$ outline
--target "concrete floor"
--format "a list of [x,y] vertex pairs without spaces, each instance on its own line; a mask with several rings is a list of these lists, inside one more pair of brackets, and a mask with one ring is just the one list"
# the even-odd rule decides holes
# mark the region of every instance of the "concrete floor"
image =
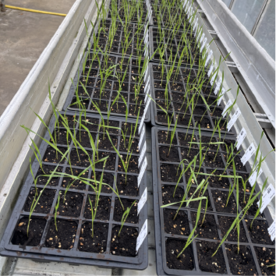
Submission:
[[[46,46],[60,25],[64,18],[59,16],[40,14],[10,9],[6,9],[6,12],[0,12],[0,116],[13,98],[24,80]],[[6,0],[4,4],[15,6],[46,11],[62,13],[68,13],[75,0],[43,0]]]

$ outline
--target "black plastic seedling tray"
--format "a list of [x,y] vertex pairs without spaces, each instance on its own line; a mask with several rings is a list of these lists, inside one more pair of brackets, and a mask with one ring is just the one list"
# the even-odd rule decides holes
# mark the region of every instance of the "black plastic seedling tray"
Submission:
[[[149,2],[145,1],[139,1],[139,3],[142,3],[142,9],[140,5],[139,8],[139,10],[136,9],[134,13],[130,19],[129,18],[130,22],[137,23],[139,22],[148,25],[146,24],[152,25],[152,19],[150,11],[150,7]],[[129,3],[128,12],[126,13],[122,3],[120,0],[118,0],[117,3],[117,10],[119,11],[119,15],[122,21],[123,20],[127,17],[125,16],[129,17],[129,11],[131,6],[136,5],[137,0],[128,1]],[[108,18],[111,19],[111,16],[112,8],[110,3],[110,10],[109,8]],[[117,15],[117,11],[116,14],[114,15]]]
[[[190,91],[185,97],[187,78],[190,73],[190,83],[192,83],[192,78],[196,79],[197,70],[184,67],[180,67],[179,74],[175,80],[173,75],[170,80],[173,80],[168,83],[168,95],[169,107],[168,112],[173,118],[171,126],[173,126],[176,121],[176,116],[178,116],[177,127],[182,128],[188,128],[189,121],[191,124],[189,128],[192,129],[197,128],[199,123],[202,130],[210,131],[212,132],[220,119],[221,134],[227,132],[226,125],[227,127],[227,115],[223,119],[221,115],[223,111],[222,100],[220,106],[215,102],[217,98],[212,91],[214,90],[211,85],[207,85],[208,78],[206,81],[206,86],[203,86],[199,96],[194,98],[194,102],[197,101],[193,114],[191,111],[191,103],[186,111],[187,102],[191,100],[192,94]],[[168,124],[166,114],[162,108],[166,109],[165,94],[167,84],[166,77],[168,71],[171,66],[169,65],[164,65],[165,69],[162,76],[162,64],[152,63],[149,65],[149,69],[151,76],[152,96],[155,102],[152,103],[151,115],[152,125],[156,125],[167,126]],[[234,127],[227,133],[234,134]],[[209,104],[210,112],[207,108],[205,102]],[[192,118],[190,122],[191,115],[192,113]]]
[[[162,31],[166,34],[161,36],[160,37],[160,32],[159,28],[155,26],[151,26],[149,29],[149,55],[153,62],[159,62],[162,60],[167,63],[171,64],[175,61],[177,65],[181,57],[181,65],[188,64],[189,67],[192,62],[193,67],[197,68],[201,66],[199,59],[199,53],[195,39],[195,37],[189,32],[185,34],[187,39],[188,55],[180,57],[181,54],[186,45],[184,42],[180,42],[183,34],[183,30],[178,30],[174,36],[172,34],[172,30],[168,29],[162,28]],[[158,48],[160,44],[162,45],[166,45],[163,55],[163,48],[160,55]]]
[[[112,28],[112,19],[106,19],[100,21],[97,34],[95,36],[97,42],[97,49],[100,48],[104,53],[108,53],[116,55],[133,56],[131,57],[144,56],[148,56],[148,40],[145,39],[148,28],[148,25],[144,24],[140,25],[136,23],[129,22],[127,23],[119,21],[116,21],[115,26],[116,33]],[[88,51],[93,51],[94,49],[94,34],[91,35]],[[112,39],[112,44],[109,40],[110,35]],[[126,36],[128,37],[126,42]]]
[[[110,75],[107,79],[105,87],[102,91],[102,95],[100,100],[101,85],[104,81],[100,74],[100,66],[103,66],[104,62],[104,55],[98,53],[97,55],[99,59],[95,58],[92,65],[91,70],[89,68],[92,60],[90,59],[93,53],[86,52],[81,62],[77,73],[70,88],[70,90],[64,105],[63,110],[80,111],[85,105],[87,113],[94,113],[99,114],[93,102],[98,106],[102,114],[107,115],[111,107],[112,109],[110,116],[113,117],[126,117],[126,107],[124,101],[120,98],[117,103],[112,106],[114,100],[118,94],[119,84],[118,78],[113,77],[118,76],[121,83],[123,78],[120,71],[119,62],[123,59],[123,70],[127,70],[120,95],[123,96],[127,104],[128,114],[128,118],[137,119],[138,109],[141,108],[139,117],[143,117],[143,111],[145,107],[145,101],[144,103],[146,92],[150,94],[150,89],[147,88],[150,86],[150,77],[149,70],[145,70],[145,74],[142,78],[142,83],[140,88],[138,101],[136,105],[135,92],[135,87],[137,87],[138,83],[137,81],[139,77],[138,73],[139,68],[137,59],[128,57],[123,58],[119,56],[108,54],[109,67],[115,65]],[[82,73],[84,69],[87,73],[90,70],[90,77],[86,86],[86,75]],[[148,110],[145,119],[146,123],[150,121],[150,110]],[[82,107],[79,107],[77,99],[76,91],[78,91],[78,95],[82,103]],[[83,88],[79,80],[84,84],[89,95],[89,97]],[[148,61],[142,60],[142,65]],[[84,62],[87,66],[83,69]]]
[[[152,127],[152,150],[154,210],[157,269],[157,275],[243,275],[243,265],[250,271],[250,275],[261,275],[265,272],[270,276],[274,268],[267,269],[262,261],[267,259],[266,265],[273,264],[275,260],[275,242],[271,242],[266,228],[273,222],[267,207],[263,214],[259,215],[254,223],[252,233],[248,228],[257,207],[255,203],[249,214],[242,221],[241,226],[240,247],[245,258],[243,264],[241,260],[240,270],[235,269],[234,262],[236,255],[234,251],[237,244],[234,232],[230,234],[217,253],[214,258],[211,257],[223,237],[230,227],[236,213],[236,207],[226,207],[221,204],[228,194],[229,188],[233,183],[227,178],[217,181],[215,177],[211,178],[207,191],[207,195],[209,199],[208,209],[206,216],[205,226],[198,227],[196,231],[197,236],[186,250],[185,260],[181,260],[187,267],[176,269],[177,265],[167,261],[170,260],[176,261],[177,251],[180,252],[184,246],[189,234],[194,226],[197,209],[197,204],[181,208],[176,220],[171,220],[180,205],[174,205],[164,208],[159,208],[163,205],[174,202],[180,202],[187,185],[186,179],[191,175],[184,174],[177,188],[174,199],[170,194],[170,190],[175,190],[176,181],[176,172],[175,168],[179,165],[180,159],[173,162],[163,161],[165,156],[163,151],[170,146],[166,142],[167,128],[159,127]],[[172,151],[178,152],[179,159],[183,152],[188,151],[187,140],[191,139],[192,131],[188,131],[188,137],[185,141],[186,131],[177,129],[173,143]],[[225,152],[220,147],[219,154],[223,162],[221,168],[214,164],[210,167],[202,166],[202,172],[210,173],[217,168],[216,174],[221,174],[225,168]],[[249,168],[243,166],[237,158],[237,173],[245,179],[249,176]],[[207,142],[212,135],[207,132],[201,132],[201,139]],[[231,136],[224,136],[228,145],[235,143],[235,139]],[[235,189],[229,202],[234,205],[237,199]],[[247,184],[246,197],[251,193],[251,187]],[[227,175],[233,174],[231,168],[226,170]],[[198,132],[194,132],[196,141],[199,141]],[[197,178],[199,183],[204,175]],[[168,179],[164,178],[167,170]],[[240,193],[244,194],[239,185]],[[213,141],[219,139],[213,136]],[[250,262],[248,267],[246,260]],[[194,149],[198,146],[194,144]]]
[[[77,181],[70,186],[67,193],[65,204],[63,200],[63,195],[70,182],[70,177],[53,178],[46,188],[43,193],[46,198],[38,204],[32,215],[32,223],[40,225],[35,236],[35,241],[29,231],[30,238],[23,245],[18,242],[19,237],[26,236],[27,223],[30,213],[30,207],[35,189],[32,174],[29,173],[21,191],[2,239],[0,247],[0,254],[9,256],[26,257],[40,260],[65,261],[82,264],[90,264],[104,266],[115,266],[136,269],[144,269],[147,265],[147,236],[138,252],[131,255],[125,253],[129,249],[120,247],[121,242],[116,237],[116,230],[121,224],[120,212],[122,213],[118,198],[109,186],[103,186],[100,197],[100,201],[95,222],[95,237],[100,239],[100,244],[95,245],[95,241],[87,234],[91,226],[91,211],[89,211],[88,195],[92,202],[96,194],[89,186]],[[109,155],[104,172],[104,183],[108,183],[116,191],[116,186],[125,208],[135,200],[138,203],[147,186],[144,174],[139,187],[137,183],[139,171],[137,160],[140,155],[138,144],[139,139],[146,139],[139,136],[138,129],[135,135],[134,146],[135,150],[130,158],[132,164],[127,175],[127,186],[121,181],[125,175],[121,169],[120,160],[114,149],[103,143],[103,134],[99,126],[102,119],[99,115],[87,115],[83,120],[87,125],[96,145],[99,140],[99,159]],[[58,164],[58,171],[76,175],[80,174],[89,164],[85,152],[79,148],[80,162],[77,157],[76,150],[72,141],[70,141],[70,151],[71,169],[67,158],[64,162],[60,162],[60,156],[56,157],[55,149],[49,148],[47,143],[43,141],[40,147],[43,168],[48,175]],[[135,244],[138,235],[147,218],[147,202],[137,216],[137,204],[132,209],[122,231],[128,231],[130,240],[126,244]],[[109,125],[116,127],[109,130],[110,135],[120,154],[126,156],[122,139],[121,132],[125,127],[123,118],[112,118]],[[57,147],[62,151],[67,151],[66,129],[60,126]],[[66,116],[70,122],[71,133],[75,132],[80,136],[78,123],[74,123],[73,119],[79,120],[78,113],[67,112]],[[54,214],[59,194],[61,195],[57,218],[58,227],[66,226],[64,236],[59,236],[59,232],[54,229]],[[87,134],[81,131],[82,145],[88,154],[92,153]],[[43,174],[36,159],[31,166],[34,176]],[[36,182],[38,191],[44,188],[48,178],[42,177]],[[98,179],[102,172],[103,163],[97,163],[95,171]],[[86,178],[93,179],[94,175],[90,167],[85,174]],[[49,124],[50,132],[54,131],[55,118],[54,115]],[[128,120],[128,126],[135,124],[135,120]],[[44,139],[49,141],[50,137],[47,131]],[[69,248],[63,248],[61,244],[65,244]]]

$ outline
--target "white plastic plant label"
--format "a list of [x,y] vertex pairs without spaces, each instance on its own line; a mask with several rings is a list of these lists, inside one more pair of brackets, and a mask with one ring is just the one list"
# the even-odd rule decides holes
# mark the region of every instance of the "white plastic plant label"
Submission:
[[205,38],[205,34],[203,33],[200,39],[200,43],[201,45],[204,38]]
[[194,22],[193,31],[195,31],[197,27],[198,23],[198,18],[196,18]]
[[272,241],[275,239],[275,225],[276,221],[274,220],[270,227],[268,228],[268,232]]
[[138,130],[139,135],[142,129],[143,124],[144,122],[148,107],[149,107],[150,102],[150,98],[149,97],[145,107],[143,115],[141,119],[140,124]]
[[[249,182],[251,186],[252,187],[258,179],[263,172],[262,168],[259,169],[259,174],[258,172],[256,169],[252,174],[249,179]],[[256,174],[258,173],[258,175]]]
[[217,105],[219,106],[222,100],[223,96],[226,92],[226,89],[222,87],[221,92],[219,95],[219,100],[218,98]]
[[201,46],[200,51],[201,52],[202,52],[204,47],[205,47],[207,40],[207,38],[205,37]]
[[213,71],[213,65],[212,63],[209,69],[207,75],[208,73],[208,77],[210,77],[210,76]]
[[[203,59],[204,59],[208,51],[209,51],[210,45],[208,42],[205,48],[205,52],[203,54]],[[207,39],[207,38],[206,37],[206,39]]]
[[211,49],[208,55],[205,63],[205,68],[207,66],[209,61],[211,58],[213,54],[213,52]]
[[149,86],[150,81],[150,77],[148,75],[147,81],[145,86],[144,93],[146,92],[147,86]]
[[219,79],[216,85],[216,87],[214,91],[214,94],[217,95],[219,90],[220,90],[220,88],[222,83],[222,79],[220,76]]
[[145,158],[140,169],[140,170],[137,181],[138,183],[138,187],[139,187],[144,174],[147,166],[147,158]]
[[241,159],[241,163],[242,161],[243,165],[245,165],[253,155],[255,153],[256,149],[253,143],[251,143],[251,144],[247,150],[245,152],[242,158]]
[[137,215],[139,215],[140,212],[144,206],[147,201],[147,187],[146,187],[138,203],[137,211]]
[[197,35],[196,40],[197,43],[198,41],[201,37],[203,35],[202,30],[200,30]]
[[140,137],[138,145],[139,150],[140,150],[141,144],[144,139],[145,131],[145,127],[143,124],[141,135],[140,133]]
[[142,161],[145,155],[146,151],[146,142],[145,140],[143,147],[141,151],[140,156],[138,160],[138,167],[140,167]]
[[223,112],[222,113],[223,118],[226,116],[227,112],[226,112],[228,108],[232,105],[232,103],[231,99],[229,99],[225,107],[224,108]]
[[146,84],[147,79],[149,78],[148,71],[148,65],[144,75],[144,81]]
[[211,83],[212,87],[217,76],[217,73],[213,73],[213,75],[210,81],[210,85]]
[[147,101],[148,97],[150,94],[149,93],[149,89],[150,89],[148,85],[147,91],[145,96],[144,101],[145,103]]
[[136,251],[137,253],[139,249],[146,237],[148,232],[148,220],[146,219],[137,238],[136,247]]
[[[274,197],[275,195],[275,190],[273,185],[271,184],[269,184],[269,185],[265,190],[263,193],[262,200],[262,204],[260,210],[260,211],[262,214],[264,210],[268,205]],[[257,203],[258,207],[260,207],[260,199]]]
[[237,150],[238,150],[246,137],[247,134],[245,129],[243,127],[242,129],[238,136],[237,137],[237,142],[236,146]]
[[235,112],[230,121],[228,122],[227,127],[227,131],[230,131],[233,126],[234,125],[241,114],[241,112],[239,108],[235,111]]

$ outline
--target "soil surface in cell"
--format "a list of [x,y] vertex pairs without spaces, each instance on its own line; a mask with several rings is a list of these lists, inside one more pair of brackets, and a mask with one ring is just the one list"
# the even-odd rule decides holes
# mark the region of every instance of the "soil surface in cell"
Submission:
[[184,247],[186,242],[185,240],[169,239],[166,242],[166,263],[167,267],[171,269],[192,270],[194,269],[193,252],[191,246],[190,244],[181,255],[177,258],[178,256],[181,252]]
[[[33,208],[33,213],[42,213],[46,214],[49,213],[52,205],[54,196],[55,194],[55,190],[45,189],[42,193],[42,189],[39,189],[31,188],[30,192],[25,203],[24,207],[24,211],[29,212],[34,205],[32,204],[36,203],[34,210]],[[39,198],[38,202],[36,202],[38,198],[39,196]]]
[[139,190],[137,182],[137,176],[127,174],[122,174],[118,173],[117,176],[117,186],[120,197],[122,195],[137,196],[139,192]]
[[43,232],[44,229],[46,224],[46,220],[42,218],[37,218],[33,217],[30,221],[29,231],[27,233],[27,230],[29,222],[29,218],[27,217],[22,217],[18,222],[14,230],[14,232],[13,236],[11,240],[12,244],[17,245],[18,245],[22,248],[25,249],[26,246],[38,246],[40,243]]
[[115,204],[114,215],[113,219],[116,221],[121,221],[123,215],[127,208],[131,207],[131,208],[127,217],[126,222],[131,223],[138,223],[139,219],[139,217],[137,214],[137,206],[138,202],[132,203],[135,201],[133,200],[121,198],[121,203],[119,199],[116,199]]
[[114,255],[126,256],[131,257],[135,257],[136,255],[136,241],[138,236],[138,232],[136,228],[129,227],[125,226],[123,226],[121,232],[120,231],[121,226],[114,226],[112,230],[111,252]]
[[94,222],[93,227],[93,238],[92,235],[92,224],[91,222],[87,222],[82,225],[81,231],[78,248],[80,251],[91,252],[99,253],[103,253],[107,250],[106,249],[108,230],[108,224],[106,224],[98,223]]
[[221,247],[218,251],[214,257],[213,255],[217,249],[218,245],[218,243],[214,243],[205,241],[198,241],[197,244],[198,257],[199,265],[200,269],[205,272],[216,273],[222,273],[220,274],[226,273],[226,267]]
[[57,219],[56,224],[54,220],[55,219],[52,219],[49,227],[45,242],[45,246],[48,247],[60,249],[72,249],[74,245],[77,228],[77,223],[74,221],[61,220]]
[[[92,215],[91,208],[90,201],[91,202],[94,213],[96,210],[96,219],[105,220],[109,220],[110,214],[111,203],[111,199],[109,197],[101,196],[100,195],[99,199],[97,203],[97,199],[95,195],[88,195],[87,198],[84,214],[84,217],[87,219],[91,219]],[[96,208],[97,205],[97,210]]]
[[226,246],[226,250],[229,262],[231,273],[235,275],[251,275],[256,274],[257,276],[257,272],[252,254],[249,248],[249,247],[244,246],[240,246],[240,248],[239,253],[236,245],[227,244]]

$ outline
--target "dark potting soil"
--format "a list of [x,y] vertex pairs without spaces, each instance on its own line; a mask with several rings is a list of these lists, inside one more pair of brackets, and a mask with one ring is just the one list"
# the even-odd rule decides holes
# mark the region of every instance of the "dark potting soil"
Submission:
[[[275,275],[275,249],[268,248],[262,247],[255,247],[255,250],[258,260],[261,270],[264,275]],[[270,266],[272,267],[269,267]]]
[[181,210],[177,213],[177,210],[171,209],[163,209],[164,221],[164,228],[166,233],[172,234],[183,235],[188,236],[190,233],[189,223],[188,216],[186,212]]
[[[184,194],[184,190],[182,187],[174,185],[163,185],[162,188],[162,204],[164,205],[176,202],[178,202],[182,201]],[[176,206],[175,207],[180,205],[180,203],[176,203],[176,204],[172,206]],[[185,204],[182,205],[185,206]]]
[[157,112],[157,121],[162,123],[167,124],[168,122],[168,117],[169,115],[169,120],[173,122],[171,123],[174,124],[174,120],[173,115],[174,114],[168,113],[170,115],[165,114],[167,113],[161,112]]
[[254,220],[253,225],[252,223],[252,228],[250,227],[252,222],[252,220],[246,219],[245,220],[252,242],[254,243],[263,244],[274,245],[275,243],[275,241],[271,241],[269,234],[267,229],[269,226],[266,220]]
[[[44,163],[45,162],[56,163],[64,163],[66,159],[65,156],[61,162],[62,155],[54,149],[52,147],[48,146],[43,158]],[[59,147],[59,149],[63,154],[65,153],[67,149]]]
[[[45,186],[45,185],[48,181],[50,177],[40,176],[43,175],[50,175],[54,171],[56,167],[52,166],[44,165],[44,164],[42,165],[43,171],[40,167],[37,173],[36,177],[38,177],[37,184],[37,185],[41,185]],[[52,177],[49,183],[48,182],[48,186],[57,186],[59,182],[60,178],[56,177]],[[62,167],[58,167],[56,170],[56,172],[62,172]]]
[[[202,225],[202,221],[204,214],[200,214],[200,217],[198,222],[197,227],[195,231],[195,236],[197,233],[198,237],[207,238],[215,240],[218,240],[219,238],[218,234],[217,225],[215,219],[213,215],[206,214],[205,220],[204,221]],[[192,212],[191,214],[193,226],[195,226],[196,222],[197,213]]]
[[[203,189],[202,191],[198,190],[195,194],[196,188],[191,187],[189,190],[188,195],[189,200],[193,195],[193,199],[195,199],[199,197],[203,197],[203,196],[208,198],[207,206],[207,210],[211,210],[212,211],[213,209],[211,205],[211,202],[208,194],[208,190],[207,189],[203,195]],[[197,209],[199,204],[199,201],[192,201],[189,203],[189,207]],[[204,199],[202,200],[201,209],[205,209],[206,205],[206,200]]]
[[[76,138],[80,143],[83,147],[91,148],[90,136],[89,135],[86,131],[81,131],[76,134]],[[94,142],[96,143],[96,133],[90,133],[90,134],[92,137]]]
[[[59,128],[61,129],[55,129],[52,134],[52,135],[55,140],[55,141],[53,141],[51,138],[51,142],[56,142],[58,144],[64,144],[66,145],[71,143],[71,137],[69,133],[67,133],[67,130],[63,129]],[[68,141],[67,138],[67,134],[68,136]]]
[[35,213],[45,213],[45,214],[49,213],[52,205],[54,196],[56,191],[54,190],[45,189],[42,193],[42,189],[38,189],[32,188],[31,189],[28,196],[24,206],[23,209],[24,211],[28,212],[30,211],[33,204],[38,198],[39,196],[39,199],[33,211]]
[[178,136],[180,145],[189,147],[198,149],[198,145],[196,144],[192,144],[189,142],[197,142],[195,137],[192,138],[192,135],[188,134],[187,135],[183,133],[178,133]]
[[118,142],[118,140],[116,136],[114,136],[110,135],[111,141],[112,139],[112,144],[110,141],[108,136],[106,135],[108,134],[100,134],[98,140],[98,147],[99,149],[110,150],[114,150],[114,147],[117,148]]
[[202,169],[198,170],[197,168],[195,172],[194,170],[194,174],[196,178],[197,179],[195,179],[190,170],[186,171],[185,175],[184,176],[187,184],[189,181],[192,174],[192,178],[191,181],[193,185],[199,185],[202,181],[203,179],[205,182],[205,178],[204,175],[199,175],[199,173],[204,173],[204,170]]
[[42,218],[38,218],[32,217],[30,221],[30,225],[28,234],[27,229],[29,221],[29,217],[22,217],[18,222],[14,230],[14,232],[13,236],[11,240],[12,244],[16,245],[20,245],[23,249],[27,246],[38,246],[40,243],[43,232],[44,229],[46,224],[46,220]]
[[219,151],[212,151],[208,150],[207,152],[204,152],[204,156],[205,158],[204,160],[205,166],[209,167],[220,168],[225,168],[224,163],[221,156]]
[[66,196],[64,191],[60,192],[60,202],[59,206],[58,211],[57,211],[60,216],[77,217],[81,216],[80,215],[81,210],[83,202],[83,195],[79,193],[68,192],[67,191]]
[[[100,160],[108,156],[105,167],[105,170],[115,170],[116,157],[116,153],[104,152],[99,152],[99,159],[97,160]],[[102,169],[104,164],[104,160],[103,162],[96,163],[96,168],[98,169]]]
[[[162,164],[160,168],[161,172],[161,180],[164,182],[177,182],[181,171],[178,170],[178,165],[164,164]],[[184,181],[180,181],[180,183],[182,182]]]
[[126,195],[133,196],[137,196],[139,192],[139,190],[137,182],[137,176],[135,176],[127,174],[127,178],[126,179],[125,174],[117,174],[117,186],[119,194],[120,195]]
[[221,247],[216,254],[216,255],[212,256],[215,252],[216,251],[219,244],[220,243],[216,243],[204,241],[200,241],[198,242],[197,243],[197,248],[199,265],[200,269],[205,272],[215,273],[219,273],[223,274],[226,273],[226,266]]
[[76,126],[77,122],[76,119],[77,121],[77,117],[75,116],[68,115],[64,115],[63,118],[65,119],[65,123],[61,117],[59,119],[59,125],[62,126],[63,126],[63,123],[68,124],[68,125],[70,128],[74,128]]
[[135,131],[135,124],[131,123],[123,123],[122,126],[122,130],[124,134],[124,135],[133,136],[139,137],[138,130],[138,126],[137,126]]
[[[126,162],[127,157],[129,159],[128,168],[127,172],[135,173],[139,173],[138,164],[138,156],[135,156],[131,155],[130,160],[128,155],[122,154],[121,156],[124,162]],[[121,158],[120,157],[118,167],[118,171],[125,172],[124,167],[122,164]],[[127,167],[127,162],[126,165]]]
[[[88,195],[92,204],[92,206],[94,213],[96,210],[96,219],[105,220],[109,220],[110,216],[111,203],[111,199],[109,197],[101,196],[100,196],[97,208],[97,210],[95,209],[96,203],[96,196],[94,195]],[[88,197],[87,199],[85,208],[84,217],[87,219],[91,219],[92,217],[91,211],[91,207]]]
[[[158,143],[166,144],[170,144],[171,142],[171,137],[173,134],[172,132],[162,131],[158,131]],[[172,144],[176,145],[177,143],[176,136],[175,134],[172,140]]]
[[[234,160],[235,164],[236,170],[240,171],[244,171],[244,172],[246,171],[246,167],[244,166],[243,165],[240,159],[240,156],[236,155],[235,154]],[[232,160],[229,165],[228,163],[227,166],[228,164],[228,169],[233,169],[233,167]],[[228,157],[227,154],[223,154],[226,161],[227,159],[228,161]],[[233,156],[232,155],[230,159],[231,161],[233,158]]]
[[172,146],[171,148],[166,146],[160,146],[159,149],[159,159],[162,161],[178,162],[180,161],[178,151],[178,147],[176,147]]
[[254,260],[252,256],[252,254],[249,248],[245,246],[240,246],[240,250],[239,253],[236,245],[226,244],[228,245],[225,245],[229,262],[231,273],[235,275],[239,274],[240,275],[251,275],[256,274],[257,276],[257,271],[255,267]]
[[[242,210],[246,205],[248,202],[250,195],[248,194],[240,193],[239,196],[239,203],[241,207]],[[247,213],[247,215],[255,216],[256,213],[258,209],[258,207],[257,203],[259,199],[257,197],[254,202],[249,209]],[[259,213],[258,217],[262,217],[261,213]],[[253,196],[254,195],[252,195],[251,200]]]
[[[207,176],[210,187],[214,188],[218,188],[225,189],[229,190],[229,186],[230,184],[228,179],[223,177],[218,176],[221,175],[226,175],[226,172],[220,171],[215,171],[217,172],[213,173],[214,176]],[[212,174],[213,171],[214,170],[207,170],[207,174]]]
[[87,149],[87,154],[83,151],[79,149],[78,150],[74,148],[73,148],[70,153],[69,159],[70,158],[71,165],[75,166],[88,167],[90,165],[89,158],[92,158],[92,152],[88,150]]
[[193,252],[191,246],[190,244],[181,255],[180,255],[178,259],[177,257],[184,247],[186,243],[186,240],[172,239],[168,239],[166,242],[166,263],[167,267],[171,269],[192,270],[194,269]]
[[114,255],[126,256],[130,257],[134,257],[137,255],[136,252],[136,241],[138,236],[138,232],[136,228],[129,227],[127,226],[123,226],[119,237],[118,235],[121,227],[119,226],[115,226],[112,230],[111,252]]
[[120,145],[120,151],[128,152],[128,147],[130,147],[130,153],[131,152],[133,151],[133,153],[139,153],[139,149],[138,146],[139,140],[137,139],[130,138],[132,141],[132,145],[130,146],[129,143],[129,139],[127,136],[126,139],[121,138]]
[[[117,134],[119,133],[119,129],[115,129],[119,127],[119,122],[110,120],[109,121],[105,121],[105,125],[107,130],[108,130],[108,132],[113,134]],[[101,125],[100,131],[103,132],[104,128],[105,127]]]
[[[63,188],[67,188],[67,187],[72,190],[85,190],[86,188],[86,184],[81,181],[77,180],[76,180],[73,178],[67,177],[63,177],[62,184],[61,184]],[[66,168],[65,172],[70,175],[78,176],[79,175],[84,178],[88,178],[88,171],[84,172],[83,173],[83,169],[80,169],[72,168],[72,171],[70,168]]]
[[[218,217],[219,221],[219,227],[222,233],[223,238],[224,237],[230,228],[235,219],[235,218],[232,217],[220,216]],[[234,227],[227,237],[226,241],[230,241],[237,242],[238,240],[238,238],[236,226],[234,226]],[[240,232],[239,241],[242,242],[247,242],[247,239],[245,230],[242,223],[240,223]]]
[[[103,175],[102,183],[103,183],[101,190],[101,193],[112,193],[112,189],[110,188],[113,188],[114,179],[114,175],[113,174],[104,172]],[[96,172],[96,180],[100,182],[102,174],[102,172]],[[90,184],[95,188],[100,184],[91,183]],[[91,179],[95,179],[94,172],[92,171]],[[88,189],[90,191],[94,191],[94,190],[90,185]],[[104,185],[104,184],[108,184],[109,185]]]
[[216,210],[218,212],[231,213],[235,213],[236,215],[237,209],[236,202],[234,197],[233,194],[231,195],[228,203],[226,207],[226,205],[228,196],[228,191],[225,191],[213,190],[212,193]]
[[[198,165],[200,161],[200,156],[199,152],[201,152],[197,149],[189,148],[181,148],[181,160],[184,160],[185,158],[185,163],[187,163],[193,161],[194,158],[197,154],[196,163]],[[203,154],[202,155],[203,157]]]
[[93,237],[92,236],[92,224],[91,222],[87,222],[82,225],[82,226],[79,243],[78,248],[80,251],[91,252],[99,253],[103,253],[107,250],[106,249],[108,230],[108,224],[99,223],[95,222],[94,224]]
[[[48,247],[60,249],[66,249],[64,250],[72,249],[74,245],[77,228],[77,223],[73,221],[61,220],[57,219],[57,224],[56,226],[53,218],[50,223],[50,227],[49,227],[45,242],[45,246]],[[57,225],[57,230],[56,228]]]
[[[134,200],[126,199],[121,198],[122,206],[121,204],[119,199],[116,199],[115,202],[114,214],[113,219],[116,221],[121,221],[122,217],[124,213],[127,209],[129,207],[132,205],[132,206],[126,220],[126,222],[131,223],[138,223],[139,218],[137,214],[137,206],[138,202],[136,201],[133,205]],[[124,207],[124,209],[123,210],[122,204]]]

